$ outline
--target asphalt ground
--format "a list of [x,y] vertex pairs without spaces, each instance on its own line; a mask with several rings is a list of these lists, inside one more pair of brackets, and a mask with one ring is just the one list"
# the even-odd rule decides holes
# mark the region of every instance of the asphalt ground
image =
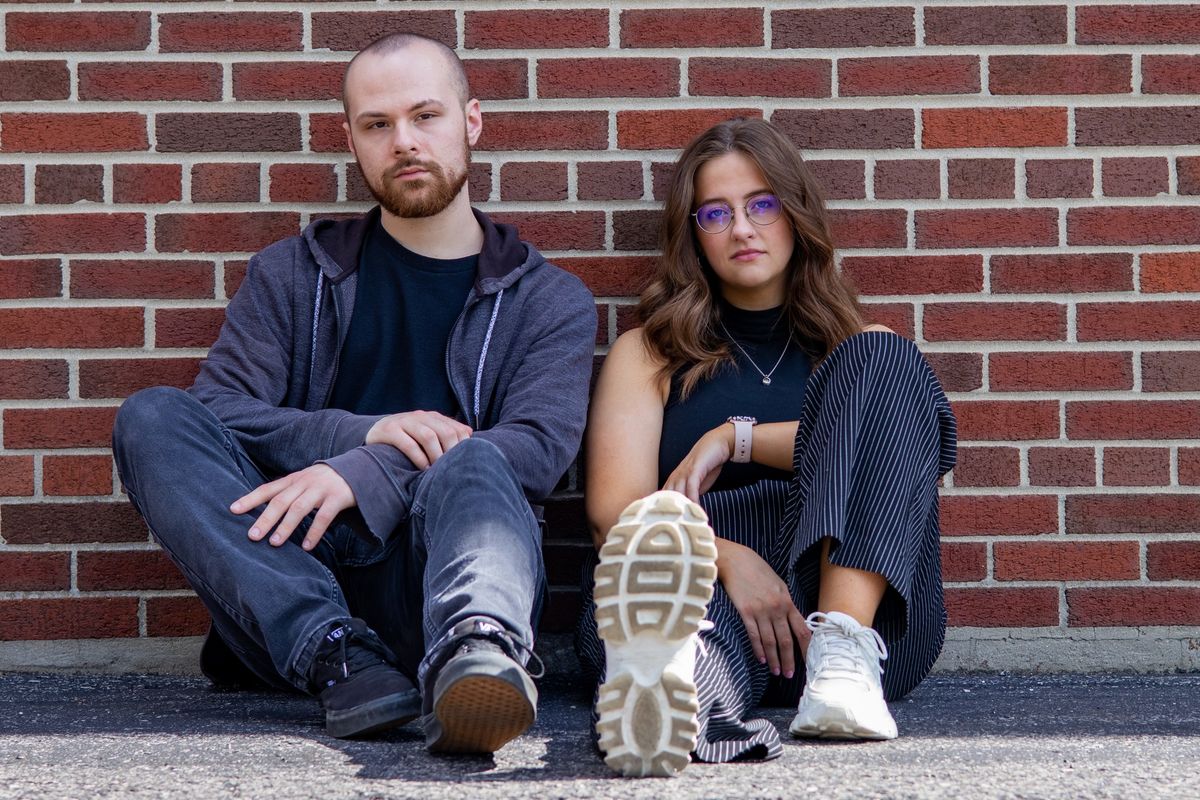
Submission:
[[[1200,675],[935,675],[893,708],[901,738],[885,743],[817,743],[786,739],[784,755],[776,761],[719,765],[694,764],[674,779],[622,779],[608,772],[593,748],[587,694],[558,676],[543,684],[538,721],[530,731],[491,757],[433,757],[426,752],[419,731],[412,725],[371,741],[342,741],[325,736],[315,700],[288,694],[215,692],[203,679],[182,677],[0,674],[0,798],[215,798],[219,797],[324,798],[761,798],[1200,798]],[[790,709],[764,709],[762,714],[786,733]]]

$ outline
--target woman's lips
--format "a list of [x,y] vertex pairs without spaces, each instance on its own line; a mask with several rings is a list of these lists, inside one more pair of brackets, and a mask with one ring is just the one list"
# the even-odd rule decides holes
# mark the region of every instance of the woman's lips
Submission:
[[745,249],[737,251],[733,255],[733,260],[738,261],[750,261],[765,253],[765,251],[750,249]]

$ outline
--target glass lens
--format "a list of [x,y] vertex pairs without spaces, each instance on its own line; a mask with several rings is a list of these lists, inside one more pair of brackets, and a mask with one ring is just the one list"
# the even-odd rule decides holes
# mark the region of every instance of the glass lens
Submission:
[[751,221],[760,225],[768,224],[777,220],[781,212],[781,201],[773,194],[763,194],[750,198],[746,205],[747,214]]
[[695,214],[698,225],[706,232],[717,233],[725,229],[729,224],[732,217],[732,210],[728,205],[721,203],[709,203],[700,207]]

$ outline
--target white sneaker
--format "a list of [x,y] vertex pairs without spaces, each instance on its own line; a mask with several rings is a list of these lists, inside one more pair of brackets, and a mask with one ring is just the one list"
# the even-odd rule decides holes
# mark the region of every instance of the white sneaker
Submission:
[[698,735],[698,705],[694,673],[700,631],[712,627],[704,618],[716,576],[714,537],[703,509],[677,492],[659,491],[628,506],[608,534],[595,573],[595,614],[599,634],[606,646],[606,679],[599,689],[596,728],[606,764],[619,773],[630,776],[671,776],[687,767]]
[[863,626],[849,615],[838,612],[814,612],[805,621],[813,633],[806,656],[806,686],[790,730],[792,736],[846,739],[895,739],[898,729],[884,699],[880,681],[881,669],[880,662],[888,657],[885,645],[876,630]]

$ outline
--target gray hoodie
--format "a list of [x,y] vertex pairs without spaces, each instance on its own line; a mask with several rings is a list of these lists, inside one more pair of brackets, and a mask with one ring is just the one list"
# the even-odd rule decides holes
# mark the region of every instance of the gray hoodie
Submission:
[[[228,306],[224,324],[190,392],[218,416],[267,476],[281,476],[323,461],[333,468],[350,484],[371,537],[381,545],[407,516],[418,468],[390,444],[364,445],[366,433],[379,417],[326,408],[337,375],[338,360],[354,309],[359,252],[364,238],[381,214],[377,209],[348,220],[317,220],[300,235],[270,245],[251,259],[244,282]],[[448,379],[474,437],[490,440],[506,455],[531,503],[547,497],[575,457],[584,428],[596,326],[595,302],[580,280],[548,263],[532,245],[520,241],[513,226],[496,224],[478,211],[474,212],[485,233],[475,284],[451,332],[446,353]]]

